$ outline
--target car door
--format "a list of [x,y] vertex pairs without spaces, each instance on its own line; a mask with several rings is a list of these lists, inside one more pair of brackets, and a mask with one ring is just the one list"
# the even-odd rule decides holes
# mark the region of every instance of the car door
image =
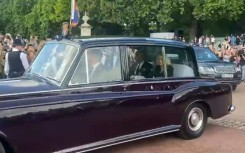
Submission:
[[[154,129],[161,129],[162,131],[173,128],[174,129],[178,127],[178,125],[175,125],[173,121],[173,117],[167,117],[170,113],[174,111],[174,107],[171,107],[171,99],[173,94],[165,86],[167,85],[166,82],[158,83],[160,82],[153,78],[153,73],[154,61],[150,59],[156,56],[158,52],[161,52],[161,46],[142,46],[138,45],[136,46],[126,46],[125,48],[127,52],[128,60],[128,78],[127,76],[128,91],[131,95],[131,98],[127,99],[124,103],[130,105],[129,112],[132,112],[131,118],[136,122],[132,123],[128,123],[133,128],[137,131],[146,131]],[[144,69],[150,69],[146,67],[143,63],[142,69],[142,73],[135,74],[137,70],[138,65],[137,64],[137,56],[142,56],[137,54],[137,52],[143,52],[145,58],[144,61],[151,67],[150,70],[143,70]],[[146,72],[150,74],[146,74]]]
[[[64,104],[64,108],[67,113],[64,117],[66,120],[65,125],[66,129],[69,133],[66,138],[66,142],[61,146],[64,148],[59,151],[61,152],[78,151],[82,149],[90,149],[96,146],[98,141],[100,145],[107,145],[111,143],[105,140],[125,135],[131,133],[129,128],[125,129],[124,120],[127,120],[128,113],[125,107],[121,106],[125,98],[125,94],[127,87],[124,83],[122,74],[121,63],[121,54],[119,46],[108,46],[106,47],[95,47],[86,49],[69,83],[68,88],[64,92],[70,100],[67,104]],[[95,60],[92,57],[100,56],[100,64],[102,64],[104,70],[97,74],[96,70],[90,71],[90,62]],[[100,52],[99,55],[95,55],[96,52]],[[91,81],[92,75],[95,80]],[[89,73],[92,73],[91,77]],[[91,58],[91,54],[93,54]]]
[[[139,121],[134,124],[135,128],[139,131],[144,131],[152,129],[161,128],[163,131],[169,129],[173,130],[179,127],[180,122],[181,118],[181,114],[178,114],[176,104],[172,102],[175,93],[177,89],[186,84],[192,81],[196,73],[194,66],[193,59],[189,53],[185,49],[176,47],[154,46],[141,46],[127,46],[126,50],[127,50],[129,70],[128,83],[128,91],[134,96],[125,103],[128,103],[136,108],[133,112],[135,112],[134,116],[134,120]],[[129,69],[138,67],[131,63],[137,62],[137,58],[133,55],[137,56],[137,51],[143,52],[145,57],[144,61],[152,65],[152,69],[148,72],[153,74],[149,75],[144,74],[144,72],[136,74],[131,74],[137,72]],[[157,64],[156,58],[160,55],[163,57],[165,62],[163,62],[167,68],[164,69],[164,76],[155,75]],[[174,58],[172,64],[170,58],[171,54],[177,61],[182,61],[175,66]],[[184,71],[188,71],[191,68],[192,72],[184,73]],[[186,69],[180,70],[178,66],[182,68],[188,68]],[[147,77],[152,76],[151,79]],[[180,74],[177,72],[181,71]]]

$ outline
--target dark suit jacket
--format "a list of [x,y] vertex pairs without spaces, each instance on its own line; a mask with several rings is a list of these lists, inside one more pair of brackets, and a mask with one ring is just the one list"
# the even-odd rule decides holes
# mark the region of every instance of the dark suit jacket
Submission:
[[137,71],[136,69],[135,75],[144,76],[146,78],[153,78],[153,74],[152,69],[153,68],[152,64],[149,63],[145,61],[141,67],[142,68],[137,69],[137,68],[136,66]]
[[[165,77],[165,75],[164,71],[161,71],[161,69],[160,65],[156,65],[154,69],[154,77]],[[172,65],[168,65],[167,67],[167,71],[168,77],[173,77],[173,72],[174,70]]]
[[103,64],[100,63],[95,69],[92,75],[91,74],[89,81],[90,79],[90,83],[94,83],[107,81],[106,80],[106,79],[104,75],[102,74],[106,73],[106,69],[103,65]]

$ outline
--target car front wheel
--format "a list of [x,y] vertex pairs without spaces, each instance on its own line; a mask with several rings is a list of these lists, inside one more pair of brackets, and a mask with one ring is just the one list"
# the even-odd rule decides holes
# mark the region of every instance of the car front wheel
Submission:
[[199,104],[195,104],[193,105],[192,105],[187,109],[183,118],[183,120],[181,126],[179,133],[178,131],[179,136],[185,139],[192,139],[200,137],[203,133],[205,129],[207,122],[207,113],[206,109],[203,105]]

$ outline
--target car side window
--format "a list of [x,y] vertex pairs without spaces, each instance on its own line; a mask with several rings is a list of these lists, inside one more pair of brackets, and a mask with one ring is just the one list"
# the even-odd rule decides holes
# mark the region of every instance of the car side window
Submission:
[[162,55],[162,47],[160,46],[128,46],[127,48],[128,60],[129,68],[130,80],[136,80],[143,79],[154,78],[155,76],[154,70],[156,65],[156,58],[158,55]]
[[69,85],[78,85],[96,83],[109,82],[116,81],[120,81],[122,80],[121,69],[121,64],[119,47],[117,46],[111,46],[109,47],[104,47],[90,48],[85,50],[83,55],[77,66],[73,75],[70,81]]
[[165,52],[167,60],[171,62],[171,65],[173,70],[172,74],[173,73],[172,77],[180,78],[183,77],[193,77],[195,76],[195,72],[196,68],[195,67],[194,60],[192,57],[190,52],[184,48],[172,47],[165,47]]
[[194,77],[195,75],[194,61],[189,51],[183,48],[163,46],[128,46],[127,48],[129,68],[130,80],[140,80],[150,78],[162,78],[177,77],[175,78],[182,77]]

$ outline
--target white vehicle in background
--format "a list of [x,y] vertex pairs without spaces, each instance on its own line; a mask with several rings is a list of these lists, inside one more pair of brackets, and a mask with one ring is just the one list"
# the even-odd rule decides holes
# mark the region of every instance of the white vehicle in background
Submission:
[[155,38],[170,39],[174,39],[175,35],[175,33],[173,32],[160,32],[156,33],[151,33],[150,36],[151,38]]

